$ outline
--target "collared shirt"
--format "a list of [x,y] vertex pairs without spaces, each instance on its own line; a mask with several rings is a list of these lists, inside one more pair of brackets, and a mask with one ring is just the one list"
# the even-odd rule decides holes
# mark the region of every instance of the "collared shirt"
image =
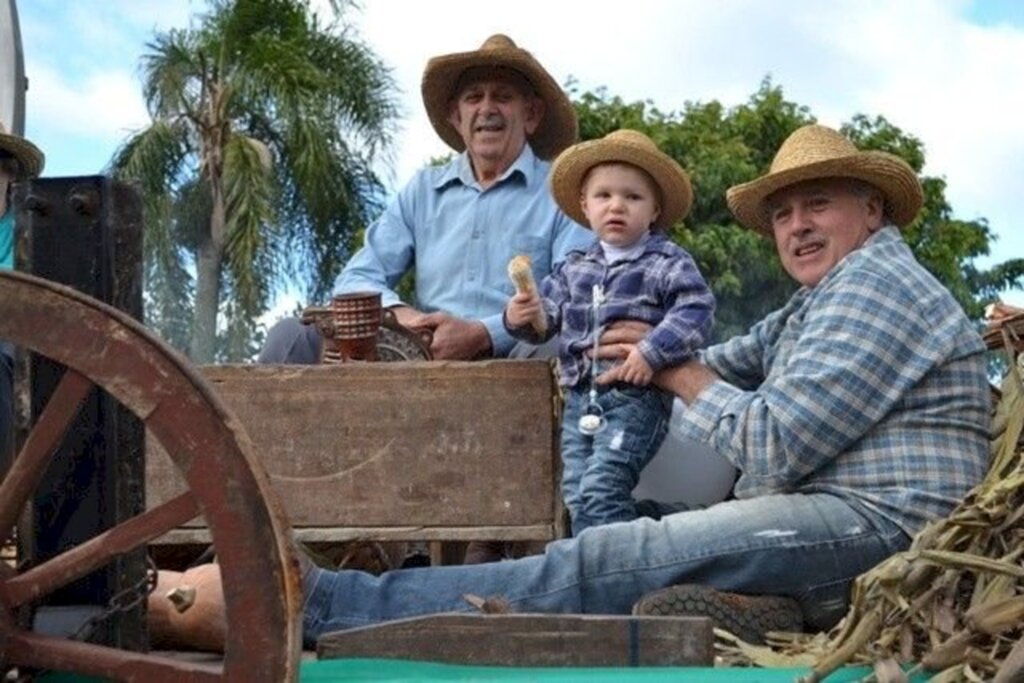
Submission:
[[895,227],[887,226],[835,266],[816,287],[800,289],[785,306],[754,326],[749,334],[707,349],[702,359],[723,378],[701,393],[686,413],[682,430],[689,436],[712,444],[742,472],[734,490],[739,499],[775,493],[828,492],[879,512],[913,535],[928,520],[945,516],[984,475],[988,464],[990,391],[986,377],[984,343],[949,292],[916,261]]
[[415,279],[415,307],[426,312],[443,311],[458,317],[482,321],[490,334],[494,356],[505,356],[515,343],[502,325],[502,311],[515,290],[507,274],[507,262],[518,254],[530,255],[536,280],[541,280],[570,249],[584,248],[595,240],[592,233],[565,216],[553,201],[546,183],[550,164],[536,157],[527,144],[518,158],[496,183],[485,189],[475,180],[468,156],[465,152],[444,166],[424,168],[415,175],[367,232],[364,246],[354,254],[335,283],[336,293],[368,290],[381,292],[384,307],[402,303],[394,288],[405,273],[412,267]]
[[[661,233],[650,235],[639,253],[609,264],[599,243],[586,250],[571,252],[539,286],[547,319],[548,338],[558,332],[561,384],[574,387],[586,374],[590,364],[585,352],[593,346],[594,319],[592,305],[594,284],[603,287],[604,299],[599,308],[598,329],[619,320],[639,320],[655,326],[637,347],[654,370],[681,363],[694,355],[705,344],[710,334],[714,308],[714,297],[689,254]],[[532,342],[538,340],[530,326],[515,330],[515,335]]]
[[14,214],[13,210],[6,210],[0,217],[0,269],[13,269],[13,263]]

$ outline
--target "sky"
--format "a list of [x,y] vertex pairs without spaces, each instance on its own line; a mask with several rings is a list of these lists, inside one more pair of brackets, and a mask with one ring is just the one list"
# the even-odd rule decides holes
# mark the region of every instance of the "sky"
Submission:
[[[402,115],[391,166],[380,168],[389,188],[399,187],[425,162],[448,151],[432,130],[423,111],[419,88],[423,67],[430,56],[476,49],[491,33],[505,33],[536,56],[560,84],[574,79],[580,92],[602,88],[628,101],[648,100],[662,112],[681,110],[686,103],[717,100],[729,108],[746,102],[766,76],[782,87],[787,99],[806,106],[824,125],[839,126],[857,114],[880,115],[923,141],[927,160],[924,173],[947,180],[946,196],[957,219],[986,219],[998,239],[981,267],[1024,255],[1024,211],[1019,204],[1024,188],[1024,3],[1017,0],[756,0],[528,0],[488,5],[477,0],[365,0],[345,13],[346,28],[372,48],[397,80]],[[201,0],[18,0],[28,88],[25,133],[47,153],[46,176],[101,174],[121,140],[148,123],[138,71],[139,59],[156,32],[189,26],[190,18],[206,9]],[[1024,292],[1014,290],[1003,299],[1024,306]]]

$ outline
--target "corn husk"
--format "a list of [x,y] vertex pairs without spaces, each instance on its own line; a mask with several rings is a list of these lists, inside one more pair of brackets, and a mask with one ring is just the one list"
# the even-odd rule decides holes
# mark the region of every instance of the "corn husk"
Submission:
[[[532,270],[532,262],[529,256],[521,254],[513,257],[509,262],[507,268],[508,274],[518,293],[524,293],[534,295],[538,292]],[[546,334],[547,322],[542,310],[530,323],[536,333],[542,337]]]

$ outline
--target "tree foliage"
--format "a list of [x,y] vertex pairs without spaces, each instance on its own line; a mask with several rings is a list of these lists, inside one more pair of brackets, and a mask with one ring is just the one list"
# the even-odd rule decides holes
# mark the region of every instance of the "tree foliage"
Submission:
[[[771,241],[736,224],[725,203],[726,189],[766,173],[778,148],[793,130],[816,120],[808,108],[785,99],[782,88],[766,78],[746,103],[728,109],[718,102],[687,102],[680,112],[662,112],[650,102],[627,102],[602,90],[579,93],[573,83],[568,84],[580,122],[581,139],[595,139],[621,127],[642,130],[691,174],[696,200],[689,216],[673,229],[673,238],[691,252],[718,298],[715,339],[722,340],[746,331],[752,323],[783,304],[798,286],[784,272]],[[926,156],[921,141],[880,116],[870,117],[858,114],[841,128],[861,149],[886,151],[902,157],[919,173],[925,192],[925,205],[918,219],[902,233],[919,261],[948,287],[970,317],[980,319],[984,305],[1006,289],[1024,283],[1024,259],[1014,259],[981,271],[974,259],[987,255],[994,236],[985,219],[970,221],[955,218],[945,195],[945,180],[921,175]]]
[[114,173],[141,186],[146,212],[146,322],[198,362],[248,358],[259,341],[256,321],[283,286],[296,282],[310,299],[324,298],[353,245],[353,239],[379,211],[383,188],[372,169],[373,160],[388,151],[396,118],[395,89],[389,71],[341,22],[345,2],[331,2],[333,13],[327,24],[311,9],[309,0],[211,0],[208,11],[198,16],[194,26],[157,34],[142,59],[143,88],[152,124],[127,139],[111,162]]

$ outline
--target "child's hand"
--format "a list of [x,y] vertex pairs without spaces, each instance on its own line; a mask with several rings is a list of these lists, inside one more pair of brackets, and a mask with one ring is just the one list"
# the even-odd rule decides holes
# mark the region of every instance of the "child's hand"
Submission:
[[617,368],[618,372],[618,380],[639,386],[645,386],[649,384],[653,377],[653,370],[639,350],[634,346],[629,353],[625,361]]
[[538,316],[542,315],[541,302],[535,291],[532,293],[519,293],[514,295],[510,300],[506,308],[505,316],[508,323],[513,329],[524,327],[531,324]]

